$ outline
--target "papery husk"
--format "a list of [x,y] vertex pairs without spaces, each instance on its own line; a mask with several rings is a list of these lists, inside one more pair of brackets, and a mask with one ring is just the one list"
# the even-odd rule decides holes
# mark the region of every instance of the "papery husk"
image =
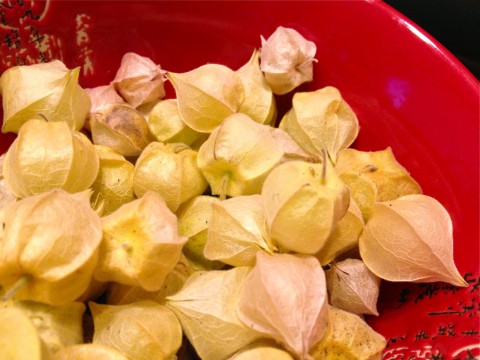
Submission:
[[3,172],[3,165],[6,155],[6,153],[4,153],[0,155],[0,180],[4,179]]
[[382,352],[386,345],[386,341],[384,337],[375,331],[361,318],[357,315],[329,306],[328,309],[328,329],[321,341],[314,346],[310,352],[311,358],[315,360],[382,360]]
[[[74,157],[68,175],[62,188],[72,193],[77,193],[89,189],[94,180],[98,174],[99,166],[99,159],[89,139],[82,133],[78,132],[74,132],[73,135],[74,151],[73,155]],[[90,183],[90,186],[85,185]]]
[[123,55],[120,66],[112,83],[116,90],[128,104],[134,107],[165,97],[164,82],[164,71],[161,70],[160,66],[155,64],[150,58],[141,56],[132,52],[128,52]]
[[294,140],[305,150],[316,157],[320,157],[324,148],[333,162],[335,162],[338,152],[349,147],[357,137],[359,130],[359,122],[354,112],[342,97],[338,89],[329,86],[318,90],[310,92],[297,92],[292,99],[293,108],[286,114],[282,120],[280,127],[291,135]]
[[349,203],[349,190],[328,164],[314,164],[301,161],[290,161],[277,166],[269,175],[263,184],[262,195],[267,222],[269,226],[272,239],[285,251],[289,250],[307,254],[315,254],[323,247],[337,224],[343,217],[347,211]]
[[11,203],[15,202],[17,200],[16,196],[12,193],[6,183],[5,179],[0,179],[0,208],[2,208],[6,206]]
[[70,70],[58,59],[51,62],[26,66],[15,66],[5,71],[0,78],[0,92],[3,98],[3,108],[4,114],[2,132],[18,132],[22,125],[30,119],[38,117],[46,119],[51,122],[64,121],[74,130],[80,130],[83,126],[89,112],[91,104],[89,96],[78,84],[80,67]]
[[139,156],[142,151],[154,138],[150,133],[146,120],[138,111],[126,104],[110,104],[90,116],[90,127],[94,144],[108,146],[124,156]]
[[381,278],[390,281],[431,282],[442,281],[458,286],[467,286],[467,284],[456,268],[453,257],[453,235],[451,218],[447,211],[437,200],[425,195],[407,195],[394,200],[386,202],[378,202],[374,204],[372,214],[364,229],[359,241],[360,254],[367,267],[375,274]]
[[281,146],[275,141],[267,127],[257,123],[244,114],[238,113],[225,119],[221,126],[215,130],[201,147],[198,153],[197,164],[209,183],[213,194],[224,196],[235,196],[256,194],[260,193],[264,180],[271,170],[281,161],[284,154]]
[[217,270],[221,269],[227,265],[220,261],[216,261],[207,259],[204,255],[204,250],[207,242],[208,236],[208,230],[205,230],[190,238],[184,247],[183,252],[191,266],[195,271],[202,271]]
[[153,108],[149,114],[148,119],[148,126],[152,135],[155,137],[157,142],[172,143],[183,143],[187,145],[190,145],[200,138],[202,134],[192,129],[184,123],[178,109],[177,99],[169,99],[158,102]]
[[364,220],[367,222],[371,214],[373,204],[377,201],[378,193],[376,182],[368,175],[361,171],[348,171],[340,174],[339,176],[349,189],[351,196],[358,205],[361,211]]
[[[2,224],[5,224],[5,211],[6,207],[0,207],[0,243],[3,242],[3,239],[5,231],[5,226]],[[6,289],[0,284],[0,295],[3,299],[4,293],[5,291],[6,293]]]
[[175,266],[180,258],[182,248],[187,239],[178,235],[176,216],[168,209],[165,202],[161,196],[153,191],[149,191],[140,198],[124,205],[109,215],[102,218],[103,239],[100,249],[100,256],[99,265],[96,270],[95,277],[101,281],[115,281],[126,285],[139,286],[148,291],[156,291],[161,289],[168,274]]
[[364,227],[364,220],[360,209],[353,198],[351,198],[347,212],[344,216],[338,223],[324,245],[319,252],[314,255],[319,259],[319,260],[322,265],[326,265],[337,259],[340,255],[358,247],[358,243],[360,235]]
[[269,127],[270,132],[274,139],[282,148],[284,152],[284,156],[282,162],[290,161],[295,160],[300,160],[310,162],[319,162],[319,159],[317,157],[310,154],[301,148],[295,140],[285,131],[279,128]]
[[157,291],[149,292],[138,286],[125,285],[113,282],[109,284],[106,298],[106,302],[111,305],[123,305],[139,301],[150,300],[154,301],[160,304],[165,304],[166,300],[166,297],[174,294],[180,290],[190,275],[194,273],[194,270],[185,256],[181,255],[179,262],[175,266],[173,270],[168,274],[161,289]]
[[154,359],[165,360],[176,359],[175,355],[181,345],[182,339],[182,330],[179,322],[171,310],[164,306],[151,301],[142,301],[126,305],[104,305],[90,302],[89,307],[93,316],[95,329],[93,343],[108,346],[117,350],[130,359],[135,360],[149,360]]
[[154,301],[158,293],[163,290],[153,291],[147,291],[139,286],[135,286],[127,285],[116,282],[110,282],[108,288],[105,303],[109,305],[124,305],[129,304],[140,301]]
[[272,254],[276,249],[270,240],[265,218],[261,196],[259,195],[251,195],[249,196],[239,196],[224,201],[212,203],[212,214],[208,230],[208,236],[204,252],[206,258],[212,260],[218,260],[233,266],[253,266],[255,263],[255,259],[257,251],[265,251]]
[[326,273],[327,285],[329,296],[330,304],[335,307],[355,314],[378,315],[377,306],[380,284],[381,280],[366,267],[362,260],[355,259],[346,259],[346,260],[334,263]]
[[101,219],[91,208],[87,195],[71,195],[60,189],[38,195],[29,197],[9,205],[3,209],[3,219],[4,225],[3,240],[0,244],[0,282],[6,289],[10,289],[21,280],[26,282],[13,295],[16,299],[31,300],[56,305],[61,305],[75,300],[87,289],[98,258],[98,249],[102,236]]
[[241,351],[228,359],[230,360],[295,360],[287,351],[274,347],[270,347],[262,346],[261,347],[257,347]]
[[196,272],[189,278],[181,290],[168,298],[167,306],[172,309],[180,321],[186,335],[202,360],[224,360],[237,351],[260,337],[259,333],[244,326],[238,318],[236,308],[239,294],[244,280],[250,269],[246,267],[238,267],[230,270],[220,271]]
[[91,142],[81,133],[71,131],[65,122],[46,122],[42,120],[31,120],[23,125],[17,137],[12,144],[6,154],[3,165],[3,175],[10,190],[18,199],[60,188],[70,192],[78,192],[88,189],[94,181],[98,173],[99,165],[99,158]]
[[220,201],[217,197],[209,196],[196,196],[187,202],[181,205],[176,213],[178,218],[179,230],[179,234],[189,238],[182,251],[188,259],[191,267],[196,270],[214,270],[222,268],[225,264],[218,261],[212,261],[205,258],[204,254],[204,250],[207,240],[211,217],[213,211],[212,204]]
[[43,343],[36,328],[31,320],[25,312],[18,308],[0,308],[0,358],[7,360],[41,360],[50,359],[51,354]]
[[[377,189],[377,194],[376,201],[381,202],[395,199],[404,195],[417,194],[422,194],[421,186],[411,177],[406,169],[396,160],[390,147],[381,151],[365,152],[353,149],[346,149],[340,152],[335,166],[335,170],[341,177],[343,173],[355,171],[370,178],[375,182]],[[369,210],[367,210],[367,215],[369,214]]]
[[70,274],[59,280],[47,280],[37,277],[33,278],[27,275],[10,282],[6,282],[6,288],[11,289],[21,280],[27,280],[27,284],[15,292],[14,299],[19,300],[31,300],[55,306],[64,305],[77,300],[89,287],[96,266],[98,261],[98,249],[86,263]]
[[311,347],[323,337],[327,328],[327,315],[328,307],[325,277],[322,267],[316,258],[309,256],[300,256],[288,254],[282,254],[270,255],[263,252],[257,252],[256,265],[245,280],[238,301],[238,316],[245,325],[279,342],[299,358],[309,358],[308,353]]
[[193,198],[181,206],[176,213],[178,218],[179,233],[182,235],[190,238],[208,229],[210,223],[212,212],[212,204],[220,202],[218,198],[213,196],[201,195]]
[[63,348],[56,353],[51,360],[93,360],[91,359],[100,360],[128,360],[128,358],[118,351],[111,347],[99,344],[87,343],[83,344],[73,345]]
[[247,115],[257,122],[263,124],[270,124],[275,122],[276,112],[277,114],[275,98],[270,87],[267,83],[261,70],[259,61],[260,57],[260,52],[256,49],[255,49],[249,61],[240,68],[236,72],[240,77],[243,83],[245,90],[245,98],[238,111]]
[[61,306],[52,306],[40,303],[29,301],[8,301],[0,304],[0,308],[12,308],[21,309],[30,319],[37,330],[38,334],[45,345],[52,354],[69,345],[79,344],[83,342],[82,317],[86,308],[84,304],[79,302],[74,302]]
[[91,102],[90,113],[88,117],[85,122],[84,126],[87,130],[91,131],[90,122],[90,118],[91,114],[101,110],[105,107],[110,104],[117,103],[124,103],[125,101],[118,94],[115,90],[112,84],[108,85],[104,85],[93,88],[86,88],[85,91],[89,95]]
[[134,200],[133,183],[133,178],[135,167],[121,155],[111,148],[99,145],[95,145],[95,149],[98,155],[100,162],[99,171],[97,176],[91,187],[93,191],[92,198],[96,201],[104,201],[105,203],[102,214],[104,216],[108,215],[123,205]]
[[148,119],[151,112],[156,105],[160,102],[165,101],[161,99],[156,99],[156,100],[143,104],[137,107],[136,106],[136,110],[140,112],[140,113],[147,121],[148,124]]
[[[257,352],[250,352],[250,350],[256,350],[256,349],[260,350],[259,353],[264,355],[267,357],[270,349],[274,349],[283,351],[283,353],[277,352],[270,352],[273,354],[277,354],[281,359],[285,360],[292,359],[292,355],[288,353],[286,349],[283,347],[275,340],[272,338],[263,337],[265,338],[260,338],[247,345],[241,349],[230,358],[228,360],[236,359],[235,356],[240,356],[240,355],[244,356],[243,353],[251,353],[252,357],[256,356]],[[284,359],[285,353],[291,356],[289,358]],[[269,349],[265,352],[264,349]]]
[[175,89],[178,102],[178,107],[180,115],[185,123],[191,128],[199,132],[210,133],[223,122],[225,118],[238,111],[245,98],[245,91],[244,86],[240,77],[237,73],[225,66],[217,64],[207,64],[185,73],[178,73],[168,72],[166,75],[171,82]]
[[133,184],[134,192],[137,197],[140,197],[148,191],[155,191],[163,197],[167,205],[172,212],[175,212],[181,204],[196,196],[201,195],[207,189],[208,184],[203,175],[196,165],[197,159],[197,153],[186,146],[182,144],[165,144],[157,142],[153,142],[143,151],[136,163]]
[[3,173],[3,164],[6,154],[5,152],[4,154],[0,155],[0,209],[11,203],[16,201],[16,197],[15,196],[8,187],[4,178]]
[[101,110],[105,107],[111,104],[118,103],[126,103],[123,99],[115,90],[112,84],[104,85],[92,88],[86,88],[85,90],[90,97],[91,103],[90,113],[95,113]]
[[307,40],[299,33],[296,30],[279,26],[271,36],[266,40],[261,36],[261,44],[262,42],[260,69],[264,72],[266,80],[275,94],[281,95],[289,92],[304,82],[308,82],[313,80],[313,64],[316,51],[316,47],[315,43]]

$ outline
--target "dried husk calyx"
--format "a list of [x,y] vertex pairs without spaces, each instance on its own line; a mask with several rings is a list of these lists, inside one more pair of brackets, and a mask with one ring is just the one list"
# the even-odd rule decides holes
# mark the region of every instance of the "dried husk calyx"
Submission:
[[301,161],[290,161],[277,166],[269,175],[263,184],[262,195],[266,218],[270,229],[272,240],[278,244],[280,248],[306,254],[315,254],[324,246],[335,227],[348,210],[349,200],[349,191],[345,184],[341,181],[327,162],[320,164],[314,164]]
[[21,198],[60,188],[73,193],[87,190],[92,184],[97,176],[99,169],[99,158],[92,144],[85,135],[79,132],[72,132],[65,122],[47,122],[43,120],[30,120],[22,126],[21,130],[6,154],[3,166],[3,174],[8,187],[16,197]]
[[154,140],[148,128],[147,122],[140,112],[126,104],[113,103],[106,106],[91,115],[90,120],[90,127],[94,144],[110,147],[119,153],[124,156],[139,156],[142,151],[148,144]]
[[9,205],[3,209],[3,232],[0,243],[0,284],[9,291],[5,297],[22,300],[31,300],[54,305],[66,304],[76,299],[87,289],[98,259],[98,250],[102,237],[101,219],[90,207],[89,193],[70,194],[62,190],[56,189],[39,195],[31,196]]
[[[378,202],[373,205],[372,215],[367,223],[359,241],[360,254],[367,267],[380,278],[391,281],[432,282],[443,281],[458,286],[467,286],[466,282],[459,273],[454,263],[453,254],[453,245],[452,222],[448,212],[437,200],[425,195],[407,195],[394,200],[386,202]],[[403,248],[399,251],[399,246]]]
[[279,26],[271,36],[266,40],[261,36],[262,45],[260,69],[264,72],[266,81],[274,93],[279,95],[286,94],[301,84],[313,80],[313,64],[316,51],[316,45],[312,42],[307,40],[299,33],[296,30]]
[[115,281],[126,285],[139,286],[148,291],[158,291],[163,285],[166,277],[173,269],[180,258],[182,248],[187,239],[178,235],[177,220],[175,216],[168,208],[162,197],[153,191],[148,191],[141,198],[124,205],[109,215],[102,218],[103,239],[100,249],[100,260],[95,276],[100,281]]
[[18,132],[22,125],[29,120],[35,118],[45,118],[52,122],[65,121],[72,130],[80,130],[84,124],[90,110],[91,102],[87,92],[78,85],[80,67],[70,70],[58,59],[48,63],[44,63],[27,66],[15,66],[4,72],[0,78],[0,90],[3,100],[3,121],[2,132]]
[[196,164],[198,156],[197,152],[191,149],[187,145],[177,143],[173,144],[165,144],[158,142],[151,142],[144,150],[136,162],[133,183],[133,188],[136,196],[140,197],[148,191],[155,191],[163,197],[170,210],[176,212],[179,206],[195,196],[201,195],[207,189],[208,184],[202,173]]
[[215,129],[207,140],[200,148],[198,153],[197,164],[207,180],[213,193],[222,197],[256,194],[260,193],[264,181],[269,172],[281,161],[284,154],[282,147],[277,143],[266,126],[257,123],[244,114],[237,113],[230,116],[223,121],[222,125]]
[[[238,315],[241,321],[248,327],[276,340],[300,358],[309,358],[309,351],[324,335],[327,329],[327,314],[328,310],[327,293],[324,273],[320,264],[316,258],[309,256],[302,256],[287,254],[270,255],[263,252],[257,252],[256,264],[246,278],[238,300]],[[304,305],[299,307],[298,303]]]
[[166,75],[171,82],[175,89],[178,103],[178,108],[180,115],[185,123],[191,128],[199,132],[210,133],[227,117],[238,111],[244,100],[245,94],[244,86],[241,79],[238,74],[224,65],[214,64],[207,64],[185,73],[178,73],[168,72]]

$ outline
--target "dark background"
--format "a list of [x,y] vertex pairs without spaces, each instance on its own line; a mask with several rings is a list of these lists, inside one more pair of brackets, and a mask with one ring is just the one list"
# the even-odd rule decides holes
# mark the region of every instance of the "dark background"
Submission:
[[388,4],[403,14],[425,30],[459,59],[472,73],[478,79],[480,79],[480,0],[383,0]]

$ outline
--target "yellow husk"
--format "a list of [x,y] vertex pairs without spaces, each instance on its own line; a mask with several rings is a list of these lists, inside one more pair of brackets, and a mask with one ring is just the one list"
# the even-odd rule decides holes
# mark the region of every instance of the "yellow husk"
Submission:
[[213,194],[233,196],[256,194],[260,193],[263,182],[270,171],[281,161],[284,154],[281,146],[275,141],[267,127],[257,123],[244,114],[238,113],[227,118],[210,136],[200,148],[197,159],[197,164],[209,183]]
[[164,144],[157,142],[152,142],[142,153],[136,163],[133,182],[133,188],[136,196],[140,197],[148,191],[155,191],[163,197],[167,205],[172,212],[175,212],[181,204],[196,196],[200,195],[207,189],[208,185],[202,173],[198,168],[196,163],[197,159],[197,153],[186,146],[182,144]]
[[175,266],[180,258],[182,248],[187,239],[178,235],[176,216],[167,207],[161,196],[155,192],[149,191],[140,198],[124,205],[109,215],[102,218],[103,240],[100,249],[100,256],[99,265],[94,276],[101,281],[115,281],[125,285],[140,286],[148,291],[156,291],[161,289],[168,274]]
[[78,79],[80,68],[76,68],[72,70],[67,69],[61,61],[56,60],[48,63],[12,67],[4,72],[0,79],[0,92],[3,98],[3,106],[4,114],[2,132],[18,132],[22,125],[27,121],[34,118],[44,118],[51,122],[66,121],[72,130],[81,130],[90,110],[91,104],[89,96],[78,84]]
[[79,192],[89,188],[97,176],[99,167],[99,158],[91,142],[81,133],[71,131],[65,122],[46,122],[42,120],[30,120],[22,126],[18,136],[9,149],[4,160],[3,169],[4,176],[9,188],[15,196],[22,198],[60,188],[70,192]]
[[328,329],[322,340],[313,347],[310,352],[310,356],[315,360],[381,360],[382,356],[382,352],[386,345],[386,341],[384,337],[377,333],[371,328],[357,315],[330,306],[328,312]]
[[178,102],[178,107],[180,115],[185,123],[191,128],[199,132],[211,133],[227,117],[238,111],[245,97],[245,90],[241,79],[234,71],[225,66],[217,64],[206,64],[188,72],[179,74],[170,72],[165,75],[171,82],[175,89]]
[[151,301],[143,301],[125,305],[103,305],[90,302],[89,306],[93,316],[95,328],[93,343],[108,346],[117,350],[132,360],[149,360],[153,359],[164,360],[173,360],[182,343],[182,330],[179,322],[171,310],[164,306]]

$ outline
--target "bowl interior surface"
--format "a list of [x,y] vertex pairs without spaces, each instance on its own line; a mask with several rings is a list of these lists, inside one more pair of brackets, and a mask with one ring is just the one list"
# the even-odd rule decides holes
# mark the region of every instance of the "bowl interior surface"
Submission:
[[[69,1],[25,2],[6,1],[11,6],[2,8],[9,23],[8,28],[0,24],[0,39],[6,39],[6,34],[19,33],[20,48],[3,43],[1,48],[0,72],[20,62],[29,63],[60,58],[70,67],[83,66],[80,84],[86,88],[106,84],[112,81],[124,53],[131,51],[151,58],[165,70],[183,72],[207,63],[220,63],[236,69],[248,61],[253,50],[260,47],[260,35],[267,37],[279,26],[291,27],[316,44],[318,62],[314,66],[314,81],[301,86],[298,91],[315,90],[328,85],[337,87],[358,116],[361,127],[359,137],[352,147],[370,151],[381,150],[390,146],[399,161],[422,186],[424,193],[438,199],[450,213],[454,228],[454,253],[457,267],[470,286],[461,290],[442,283],[426,284],[383,283],[379,305],[380,317],[367,317],[367,321],[389,340],[384,359],[442,355],[446,359],[480,355],[478,336],[480,276],[479,263],[479,84],[453,56],[427,34],[385,4],[374,1],[289,1],[285,2],[133,1]],[[291,94],[278,98],[280,117],[291,105]],[[10,134],[0,134],[0,153],[5,152],[14,137]]]

